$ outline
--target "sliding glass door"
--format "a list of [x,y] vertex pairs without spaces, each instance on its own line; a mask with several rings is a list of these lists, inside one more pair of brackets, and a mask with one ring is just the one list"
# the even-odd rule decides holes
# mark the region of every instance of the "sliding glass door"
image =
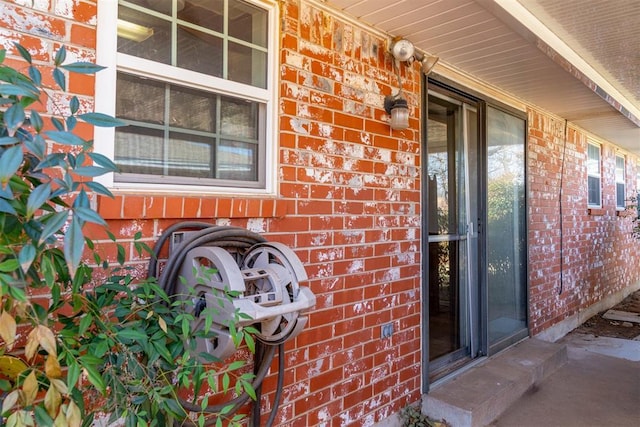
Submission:
[[525,172],[525,120],[489,106],[487,113],[487,210],[486,256],[488,308],[488,337],[492,352],[522,338],[527,335],[526,248]]
[[424,365],[428,365],[426,383],[430,383],[455,371],[478,357],[492,354],[528,335],[527,309],[525,149],[526,135],[526,122],[523,114],[506,108],[500,108],[478,97],[473,97],[447,87],[432,85],[425,99],[427,104],[425,154],[423,169],[423,216],[424,262],[423,287],[425,298],[425,348]]

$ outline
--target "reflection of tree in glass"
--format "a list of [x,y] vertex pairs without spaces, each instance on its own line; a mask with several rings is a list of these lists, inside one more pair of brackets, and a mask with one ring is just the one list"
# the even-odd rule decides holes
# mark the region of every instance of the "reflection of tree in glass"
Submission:
[[493,179],[489,182],[488,189],[489,202],[487,212],[487,220],[490,225],[487,230],[488,248],[489,253],[487,259],[489,260],[488,271],[493,283],[509,282],[512,269],[517,267],[512,264],[520,259],[514,255],[514,247],[520,247],[525,243],[522,241],[512,242],[504,236],[514,236],[523,235],[521,240],[525,239],[523,233],[518,233],[516,229],[524,229],[524,188],[522,176],[506,172],[502,177]]

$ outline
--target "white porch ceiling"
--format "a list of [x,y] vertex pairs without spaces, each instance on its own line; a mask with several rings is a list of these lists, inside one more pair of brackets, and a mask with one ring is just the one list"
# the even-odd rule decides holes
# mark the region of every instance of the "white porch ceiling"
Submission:
[[418,49],[440,57],[440,62],[445,63],[518,98],[556,114],[600,137],[610,141],[631,152],[640,155],[640,0],[324,0],[326,5],[392,36],[402,36],[412,41]]

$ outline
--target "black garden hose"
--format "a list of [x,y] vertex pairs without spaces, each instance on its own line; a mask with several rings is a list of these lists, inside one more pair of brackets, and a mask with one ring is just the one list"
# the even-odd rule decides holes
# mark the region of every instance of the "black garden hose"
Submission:
[[[155,277],[158,281],[159,286],[170,296],[175,295],[175,285],[179,279],[178,275],[187,254],[190,250],[200,246],[218,246],[242,254],[256,244],[267,242],[265,238],[259,234],[239,227],[225,226],[216,226],[202,222],[181,222],[171,226],[164,231],[154,246],[153,251],[153,256],[149,262],[148,277]],[[252,414],[254,425],[260,426],[260,399],[261,385],[269,370],[275,354],[276,344],[278,344],[279,354],[277,388],[272,410],[266,425],[271,426],[274,421],[280,402],[284,373],[284,343],[267,344],[257,339],[254,360],[254,372],[255,376],[252,386],[256,393],[256,400]],[[251,396],[244,392],[235,398],[223,403],[205,407],[180,399],[180,403],[187,412],[203,412],[213,414],[218,413],[229,405],[233,405],[232,410],[227,412],[227,416],[236,412],[247,403]],[[168,239],[175,233],[182,231],[189,231],[168,258],[161,275],[158,268],[158,259],[161,252]],[[182,426],[190,426],[194,424],[187,420],[176,424]],[[207,421],[204,425],[209,426],[215,424],[216,418]]]

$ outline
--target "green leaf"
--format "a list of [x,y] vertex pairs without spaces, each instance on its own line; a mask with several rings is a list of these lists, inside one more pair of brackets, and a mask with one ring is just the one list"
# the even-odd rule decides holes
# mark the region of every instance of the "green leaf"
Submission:
[[155,349],[167,362],[172,363],[173,361],[171,354],[163,342],[159,340],[155,340],[157,341],[152,341],[152,344]]
[[44,407],[40,405],[36,405],[34,408],[35,421],[35,425],[40,426],[52,426],[54,423],[53,419],[49,415]]
[[22,247],[19,253],[18,258],[23,272],[26,274],[28,270],[33,262],[36,256],[36,248],[31,244],[27,244]]
[[39,133],[42,130],[43,126],[43,122],[42,118],[39,113],[35,110],[31,110],[29,119],[31,124],[35,130],[35,131]]
[[46,147],[46,143],[40,134],[34,136],[32,139],[24,141],[25,148],[32,153],[39,159],[42,159],[45,155]]
[[35,212],[41,208],[43,204],[45,204],[49,198],[51,193],[51,187],[49,183],[36,186],[29,196],[27,202],[27,209],[26,214],[27,218],[31,218]]
[[124,265],[126,257],[125,250],[123,246],[122,245],[118,245],[117,248],[117,261],[120,265]]
[[73,206],[74,208],[83,207],[87,208],[90,207],[90,202],[86,193],[83,189],[78,195],[74,201]]
[[0,197],[0,212],[8,213],[8,214],[12,215],[16,215],[17,213],[11,204],[4,199]]
[[19,269],[20,265],[18,260],[14,258],[10,258],[0,262],[0,272],[13,272]]
[[93,316],[89,313],[88,313],[80,320],[78,328],[78,333],[79,335],[83,335],[91,325],[93,321]]
[[47,155],[35,168],[36,171],[51,167],[59,167],[64,168],[65,164],[64,160],[65,156],[64,153],[53,153]]
[[67,359],[68,368],[67,377],[67,386],[69,390],[74,389],[76,385],[80,376],[81,370],[79,365],[76,361],[72,359],[71,362]]
[[34,92],[34,89],[26,87],[20,85],[10,84],[2,84],[0,87],[0,95],[5,96],[10,96],[33,97],[37,97],[39,96],[38,92]]
[[9,180],[16,172],[19,168],[22,163],[23,159],[23,152],[21,146],[18,145],[13,147],[6,149],[0,158],[0,186],[4,186]]
[[182,419],[187,416],[186,412],[185,412],[183,407],[174,399],[167,399],[164,403],[166,404],[169,409],[173,414],[181,419]]
[[44,133],[52,140],[61,144],[73,146],[80,146],[84,145],[85,141],[81,138],[76,135],[69,132],[63,131],[48,131]]
[[77,120],[75,116],[70,116],[66,118],[67,131],[72,131],[75,127],[77,123]]
[[15,104],[5,111],[3,117],[3,121],[7,129],[8,136],[13,136],[20,126],[22,126],[26,118],[25,113],[23,107],[19,104]]
[[245,333],[244,335],[244,339],[247,346],[251,353],[255,353],[255,341],[252,335],[248,333]]
[[64,62],[66,58],[66,49],[64,45],[60,47],[56,53],[54,61],[55,66],[57,67],[61,66]]
[[74,212],[82,221],[87,222],[91,222],[97,224],[106,226],[107,224],[106,222],[97,212],[90,208],[84,207],[74,207]]
[[84,365],[83,367],[87,374],[89,380],[96,388],[103,396],[106,392],[106,385],[101,375],[97,369],[92,365]]
[[71,221],[67,231],[64,237],[64,255],[70,274],[74,275],[77,268],[80,262],[84,247],[84,238],[81,227],[80,221],[74,216]]
[[237,370],[244,366],[245,364],[245,362],[241,360],[239,360],[231,363],[228,367],[229,370],[232,371]]
[[19,54],[30,64],[32,63],[32,59],[30,53],[21,45],[17,43],[14,43],[14,47],[18,50]]
[[64,132],[65,126],[64,127],[64,122],[59,119],[55,117],[51,117],[51,121],[54,126],[58,131],[63,132]]
[[89,188],[89,189],[95,193],[103,195],[109,197],[113,198],[113,195],[109,189],[108,189],[103,185],[94,181],[89,181],[91,182],[85,182],[84,185]]
[[241,383],[244,390],[246,394],[250,396],[251,399],[255,401],[257,398],[256,393],[250,381],[241,380]]
[[45,225],[40,236],[39,244],[43,243],[52,235],[61,229],[65,224],[69,216],[68,210],[63,210],[47,217],[43,221]]
[[106,114],[95,112],[91,112],[87,113],[81,114],[76,117],[92,125],[100,127],[109,127],[126,126],[127,124],[123,121]]
[[41,86],[42,82],[42,79],[40,71],[35,67],[34,66],[30,66],[28,70],[28,71],[30,77],[37,86]]
[[123,330],[119,330],[116,334],[117,337],[125,339],[145,341],[148,339],[147,334],[144,333],[139,330],[133,329],[121,329]]
[[76,62],[69,64],[61,65],[60,67],[68,71],[83,74],[93,74],[106,68],[107,67],[97,65],[93,63],[87,62]]
[[100,176],[113,171],[113,170],[106,169],[102,167],[94,166],[79,166],[74,169],[74,173],[81,176],[94,177]]
[[222,390],[226,392],[227,391],[229,390],[230,381],[230,377],[228,373],[226,371],[223,375],[222,382]]
[[7,145],[12,145],[19,142],[20,141],[18,138],[11,136],[12,137],[6,136],[4,137],[0,137],[0,146]]
[[43,256],[41,259],[41,269],[45,282],[47,286],[52,287],[55,281],[55,274],[56,276],[55,266],[52,260],[47,256]]
[[94,163],[107,169],[113,170],[113,171],[117,170],[117,166],[116,165],[112,160],[105,156],[99,153],[88,152],[89,159],[90,157]]
[[52,73],[54,81],[57,83],[61,90],[66,92],[66,81],[64,73],[58,68],[55,68]]
[[91,354],[82,355],[79,359],[82,364],[94,365],[98,365],[105,361],[100,357]]
[[77,97],[78,96],[73,96],[70,101],[69,103],[69,107],[72,114],[76,114],[79,109],[80,105],[79,101]]

